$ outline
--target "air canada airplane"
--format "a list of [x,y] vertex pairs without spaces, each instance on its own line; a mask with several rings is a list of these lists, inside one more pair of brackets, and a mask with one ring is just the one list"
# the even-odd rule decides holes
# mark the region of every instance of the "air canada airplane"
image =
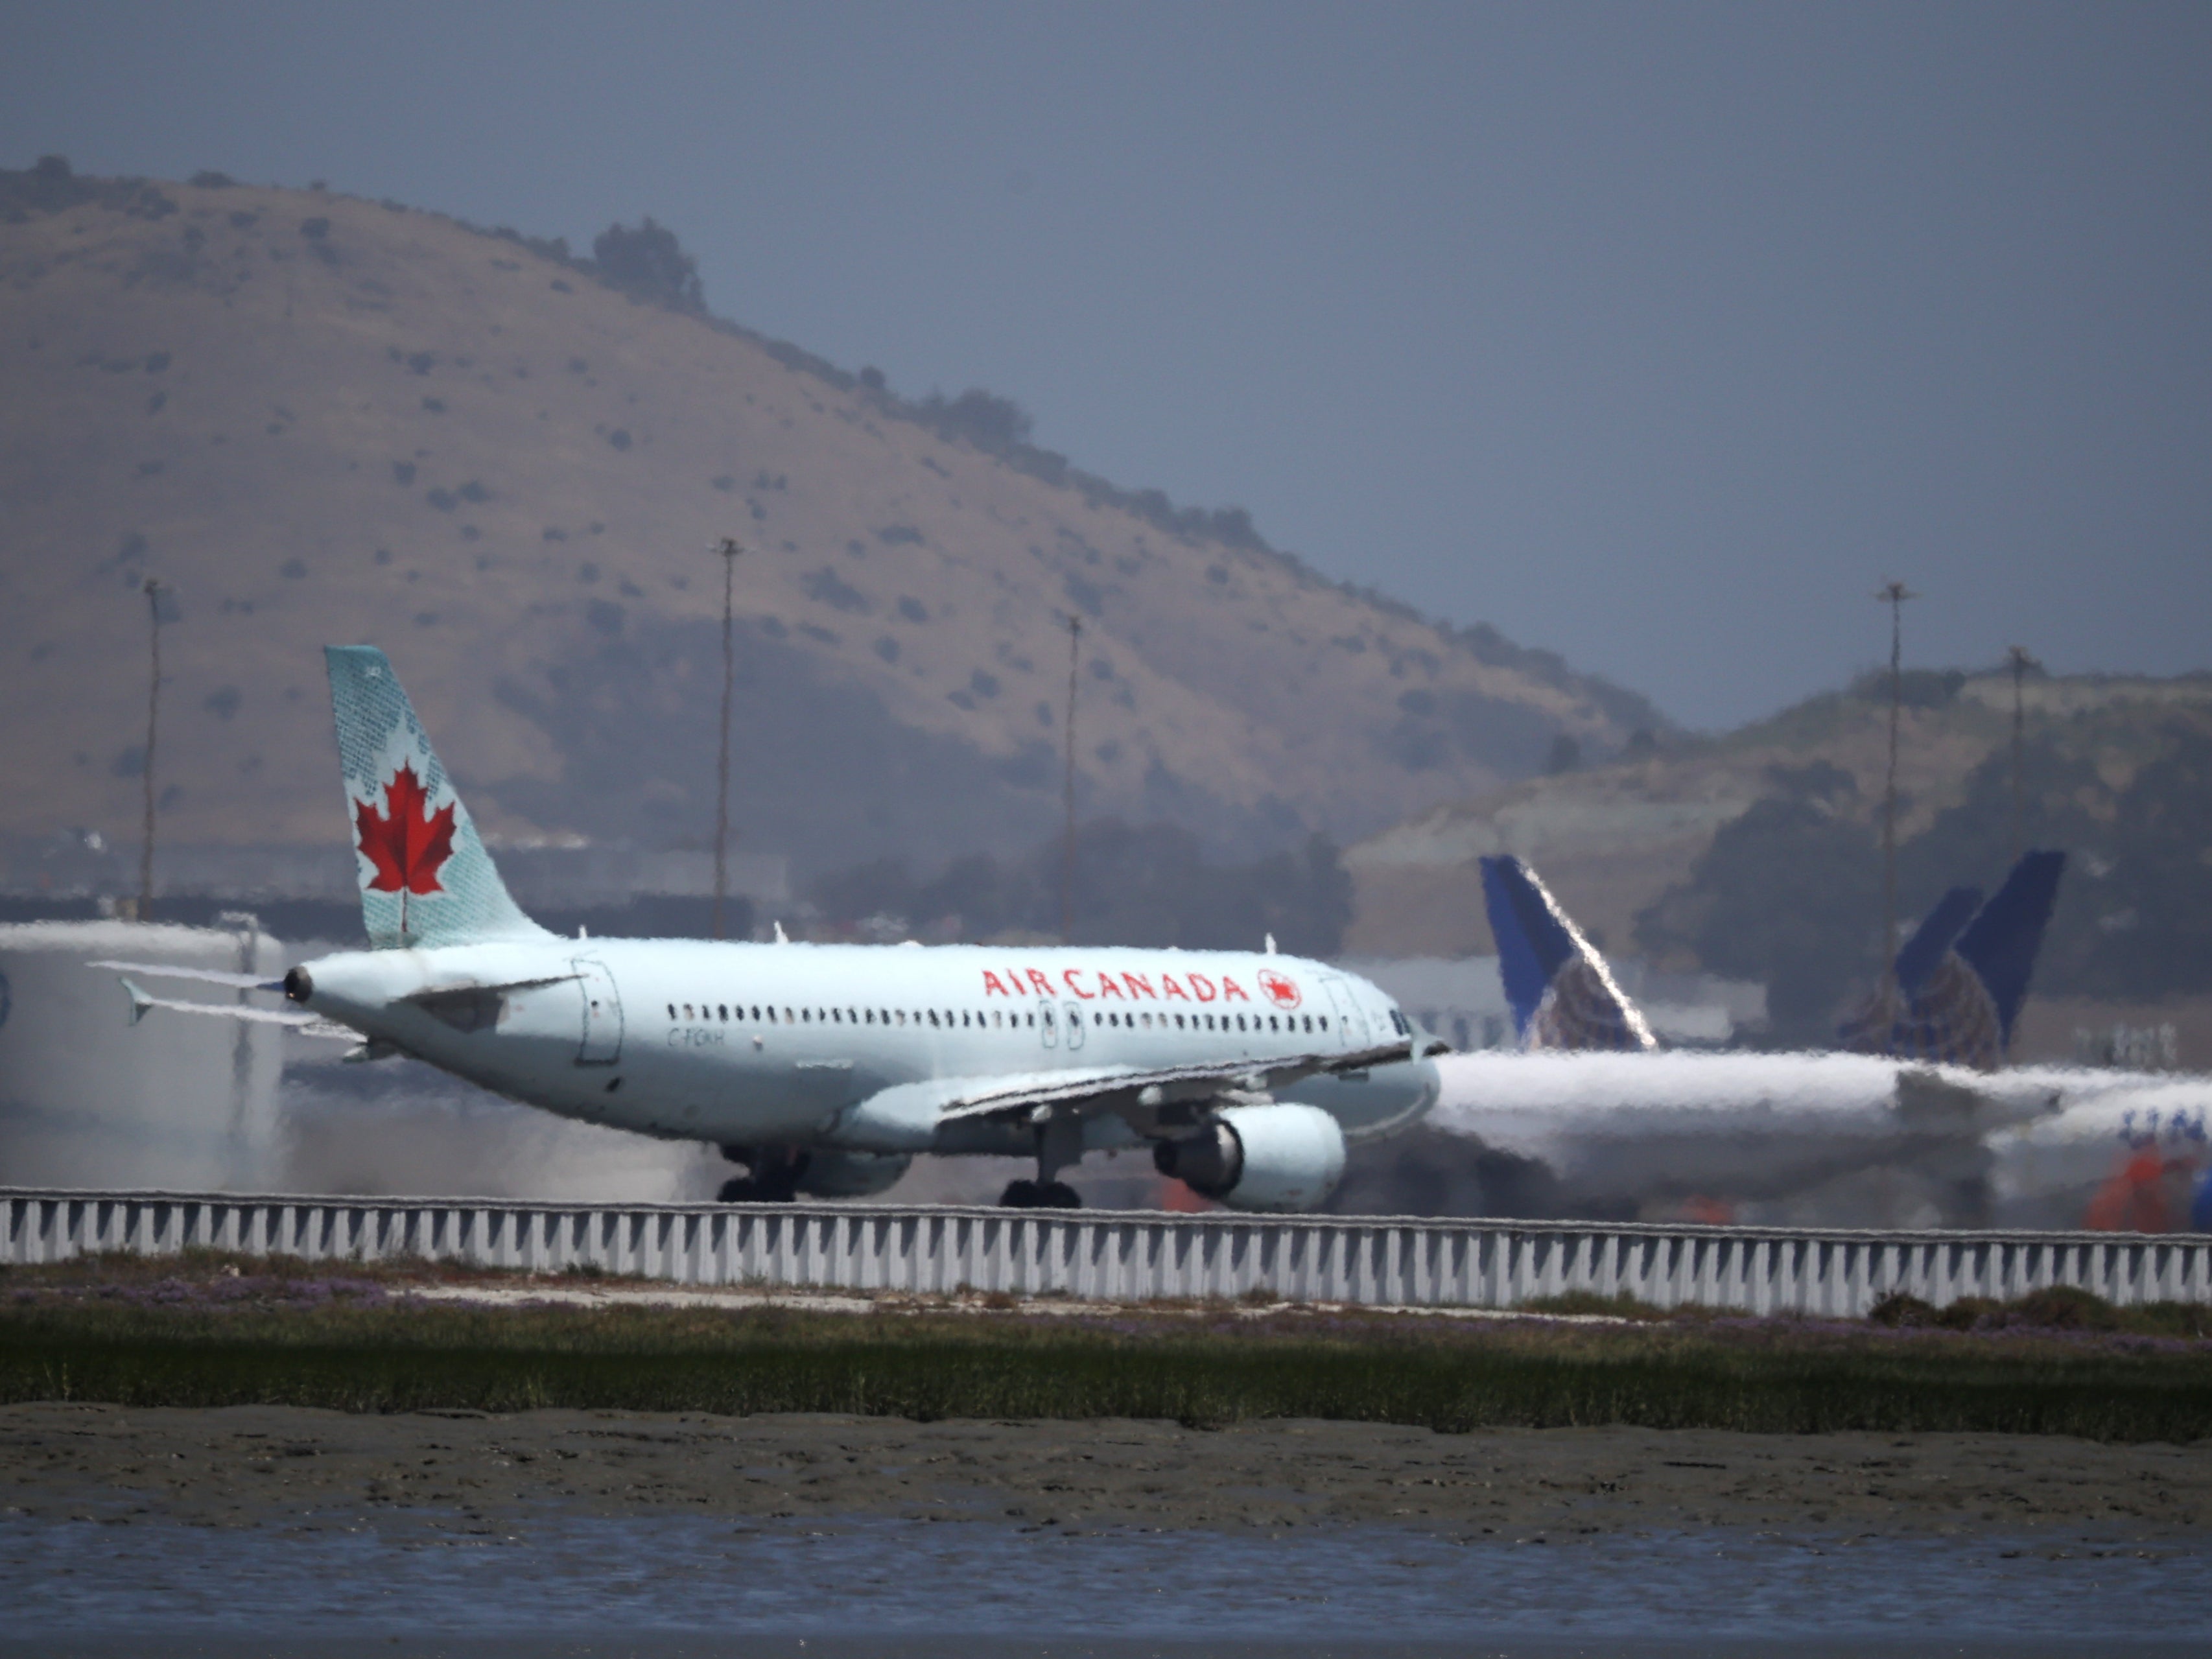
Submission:
[[270,1020],[357,1042],[350,1060],[410,1054],[487,1088],[554,1113],[653,1136],[711,1142],[746,1170],[721,1188],[724,1201],[867,1196],[890,1187],[918,1152],[1033,1156],[1038,1174],[1006,1188],[1006,1205],[1071,1208],[1080,1200],[1060,1175],[1092,1150],[1150,1147],[1158,1170],[1231,1206],[1262,1212],[1314,1209],[1340,1177],[1348,1143],[1387,1134],[1417,1120],[1437,1097],[1432,1054],[1449,1045],[1417,1035],[1392,1000],[1371,984],[1316,962],[1273,953],[1106,948],[811,945],[769,944],[555,937],[513,902],[382,651],[333,646],[325,653],[368,947],[298,964],[279,980],[112,962],[94,965],[283,993],[289,1009],[155,998],[126,978],[135,1019],[154,1008]]
[[1896,995],[1887,1012],[1872,1004],[1838,1033],[1845,1051],[1784,1054],[1663,1052],[1603,960],[1531,869],[1510,856],[1483,860],[1486,899],[1522,1051],[1455,1054],[1437,1062],[1443,1092],[1433,1121],[1540,1170],[1559,1208],[1578,1214],[1634,1212],[1652,1202],[1780,1200],[1878,1166],[1915,1170],[1948,1220],[1975,1223],[2030,1176],[2007,1173],[2064,1127],[2064,1144],[2104,1144],[2105,1123],[2203,1122],[2212,1082],[2099,1069],[2001,1066],[2026,994],[2064,859],[2056,852],[2029,852],[1986,903],[1970,888],[1948,893],[1898,954]]

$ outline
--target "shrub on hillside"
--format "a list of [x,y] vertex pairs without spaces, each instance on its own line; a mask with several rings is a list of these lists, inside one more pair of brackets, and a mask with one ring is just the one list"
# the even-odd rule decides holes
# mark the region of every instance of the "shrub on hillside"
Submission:
[[690,313],[704,314],[703,293],[695,259],[682,249],[675,234],[647,216],[635,229],[616,223],[593,240],[593,260],[601,276],[611,285],[636,296]]

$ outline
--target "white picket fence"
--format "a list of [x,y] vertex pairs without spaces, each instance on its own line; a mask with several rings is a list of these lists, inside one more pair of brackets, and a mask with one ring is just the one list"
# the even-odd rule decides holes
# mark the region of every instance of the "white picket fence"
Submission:
[[1894,1291],[1942,1305],[1965,1296],[2008,1299],[2050,1285],[2074,1285],[2118,1304],[2169,1300],[2212,1304],[2212,1236],[2002,1232],[1905,1232],[1447,1219],[1242,1216],[818,1204],[610,1206],[495,1201],[1,1189],[5,1263],[31,1266],[96,1251],[161,1255],[199,1249],[337,1262],[430,1259],[544,1274],[580,1268],[684,1284],[945,1293],[964,1290],[1122,1302],[1272,1295],[1293,1301],[1395,1307],[1511,1307],[1577,1291],[1653,1304],[1856,1317]]

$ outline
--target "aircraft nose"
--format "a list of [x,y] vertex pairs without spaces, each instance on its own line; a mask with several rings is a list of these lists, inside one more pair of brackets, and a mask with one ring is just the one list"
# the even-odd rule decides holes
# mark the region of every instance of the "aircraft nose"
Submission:
[[314,988],[313,978],[305,968],[295,966],[289,970],[283,981],[284,994],[288,1000],[295,1003],[305,1004],[313,997]]

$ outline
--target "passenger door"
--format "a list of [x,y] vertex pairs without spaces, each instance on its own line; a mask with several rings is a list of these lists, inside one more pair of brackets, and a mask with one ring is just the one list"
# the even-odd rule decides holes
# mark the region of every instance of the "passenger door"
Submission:
[[1340,1046],[1347,1048],[1364,1048],[1370,1044],[1367,1024],[1349,988],[1341,978],[1334,975],[1323,975],[1322,978],[1329,1002],[1335,1014],[1341,1039]]
[[604,963],[590,959],[573,960],[583,1000],[581,1040],[575,1062],[580,1066],[611,1066],[618,1063],[623,1032],[623,1010],[615,981]]

